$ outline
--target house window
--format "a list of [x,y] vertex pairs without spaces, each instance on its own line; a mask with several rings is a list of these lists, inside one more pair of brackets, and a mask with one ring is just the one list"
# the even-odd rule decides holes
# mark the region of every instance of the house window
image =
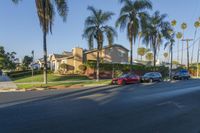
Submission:
[[124,57],[125,53],[124,51],[120,50],[119,51],[119,55],[120,57]]

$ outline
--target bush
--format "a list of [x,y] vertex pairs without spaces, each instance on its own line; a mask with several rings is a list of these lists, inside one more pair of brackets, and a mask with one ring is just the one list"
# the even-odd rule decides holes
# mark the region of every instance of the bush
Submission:
[[[31,70],[26,70],[28,71],[18,71],[7,73],[8,76],[12,78],[17,78],[21,77],[30,76],[32,75],[32,72]],[[35,75],[41,74],[44,72],[40,71],[34,71],[33,75],[34,74]]]
[[80,71],[82,71],[84,73],[86,71],[87,67],[86,65],[79,65],[79,67],[78,67]]
[[[167,76],[169,72],[168,67],[161,66],[157,66],[156,69],[152,66],[137,65],[133,65],[131,66],[130,64],[112,64],[100,63],[100,71],[113,71],[114,69],[115,73],[119,73],[120,71],[124,73],[129,72],[131,69],[132,66],[132,70],[137,74],[140,75],[142,75],[147,72],[155,71],[160,72],[163,76],[163,77]],[[88,68],[96,69],[96,62],[87,62],[87,64],[86,64]],[[119,74],[115,74],[116,76]]]
[[58,72],[60,74],[66,74],[68,70],[69,67],[70,66],[64,63],[62,64],[60,64]]

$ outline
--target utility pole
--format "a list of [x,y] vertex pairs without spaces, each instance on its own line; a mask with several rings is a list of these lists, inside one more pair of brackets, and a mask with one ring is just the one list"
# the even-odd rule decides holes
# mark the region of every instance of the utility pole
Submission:
[[197,75],[196,75],[198,79],[199,75],[199,59],[200,47],[200,39],[199,41],[198,48],[197,52],[198,50],[197,57]]
[[189,72],[189,42],[194,40],[192,39],[182,39],[183,42],[184,40],[187,44],[187,66]]

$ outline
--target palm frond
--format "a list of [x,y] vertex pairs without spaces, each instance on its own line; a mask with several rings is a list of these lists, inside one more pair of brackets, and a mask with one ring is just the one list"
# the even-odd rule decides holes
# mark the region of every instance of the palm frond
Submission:
[[106,27],[103,27],[106,34],[109,45],[113,45],[112,44],[114,40],[114,37],[117,37],[117,33],[114,28],[113,28],[109,26],[104,26]]
[[129,15],[124,15],[120,16],[117,20],[115,25],[116,27],[120,27],[120,29],[121,31],[125,29],[127,25],[129,17],[127,16]]
[[152,9],[152,3],[148,0],[136,0],[134,4],[134,8],[139,11],[141,10],[148,9]]
[[13,3],[18,4],[19,1],[22,1],[20,0],[12,0],[12,2],[15,2]]
[[57,10],[59,14],[63,19],[65,22],[67,17],[68,12],[68,8],[67,1],[65,0],[55,0],[56,6],[57,6]]

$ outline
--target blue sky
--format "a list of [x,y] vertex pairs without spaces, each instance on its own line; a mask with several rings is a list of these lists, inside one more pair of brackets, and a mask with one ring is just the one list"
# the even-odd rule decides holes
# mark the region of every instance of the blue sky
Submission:
[[[17,51],[17,56],[21,58],[25,55],[30,55],[32,50],[35,50],[36,56],[37,58],[42,57],[42,34],[36,12],[35,5],[35,0],[23,0],[19,5],[15,5],[9,0],[1,0],[0,3],[0,45],[3,45],[7,51]],[[85,48],[87,48],[87,42],[82,38],[82,34],[84,26],[84,21],[86,17],[90,14],[87,10],[88,5],[91,5],[97,8],[102,9],[106,11],[111,11],[115,13],[115,15],[109,24],[114,26],[114,24],[119,14],[119,11],[121,6],[117,0],[68,0],[69,8],[69,13],[68,18],[66,23],[63,23],[60,17],[56,16],[53,29],[53,34],[48,36],[48,53],[60,53],[65,50],[70,51],[73,47],[78,46]],[[175,30],[180,31],[180,23],[185,22],[189,25],[184,36],[188,38],[193,38],[194,34],[194,29],[193,25],[194,21],[200,17],[200,0],[152,0],[153,6],[153,11],[158,10],[162,13],[168,14],[167,20],[171,21],[171,20],[175,19],[179,22]],[[129,48],[129,44],[125,32],[121,32],[117,30],[119,32],[118,37],[115,41],[115,43],[121,44],[128,48]],[[134,59],[136,56],[135,51],[134,53]],[[186,60],[186,54],[183,59]],[[176,58],[176,52],[174,56]]]

